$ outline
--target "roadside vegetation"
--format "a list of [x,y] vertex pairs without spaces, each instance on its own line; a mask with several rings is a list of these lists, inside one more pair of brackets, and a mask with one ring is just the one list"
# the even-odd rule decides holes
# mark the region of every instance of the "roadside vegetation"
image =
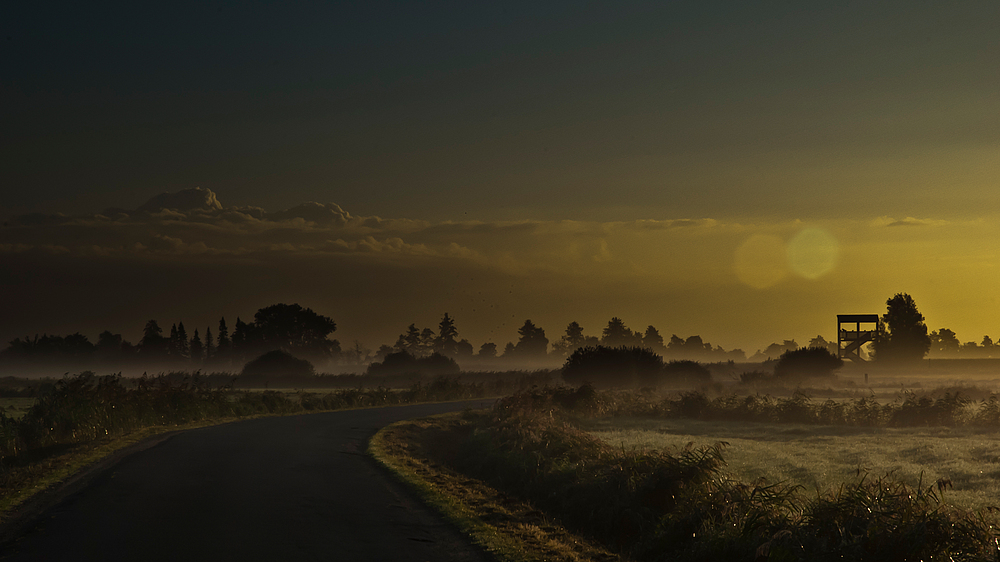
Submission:
[[[858,473],[847,482],[825,490],[807,490],[790,483],[737,479],[726,467],[726,443],[665,448],[627,447],[598,438],[580,426],[595,420],[614,420],[616,416],[679,419],[727,412],[741,420],[751,410],[755,417],[811,416],[823,406],[814,407],[802,396],[780,401],[755,398],[753,409],[725,397],[716,401],[696,392],[664,399],[648,393],[599,391],[584,385],[576,389],[560,388],[535,389],[502,399],[489,413],[467,415],[450,454],[439,453],[437,459],[452,468],[532,505],[569,530],[596,540],[610,550],[635,560],[992,560],[1000,556],[993,512],[961,510],[941,500],[952,484],[945,481],[904,482],[889,474]],[[861,398],[844,411],[857,411],[863,423],[931,422],[926,420],[961,420],[961,416],[941,418],[936,401],[911,403],[905,410],[928,409],[927,419],[893,414],[904,410],[903,404],[870,406]],[[864,412],[879,411],[875,419]]]

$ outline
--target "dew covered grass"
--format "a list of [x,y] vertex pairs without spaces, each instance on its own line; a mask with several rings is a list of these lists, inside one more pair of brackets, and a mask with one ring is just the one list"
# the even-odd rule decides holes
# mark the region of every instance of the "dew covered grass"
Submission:
[[628,450],[679,451],[692,444],[696,447],[725,442],[726,473],[741,481],[750,482],[762,478],[771,483],[782,482],[800,486],[813,493],[832,490],[864,473],[879,475],[891,473],[897,479],[912,485],[942,483],[944,502],[957,507],[978,510],[1000,505],[1000,431],[974,428],[876,428],[668,419],[617,418],[585,421],[584,428],[604,442]]

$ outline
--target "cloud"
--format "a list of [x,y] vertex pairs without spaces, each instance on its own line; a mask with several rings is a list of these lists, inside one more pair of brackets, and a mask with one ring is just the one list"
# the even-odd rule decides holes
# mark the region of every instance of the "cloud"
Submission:
[[887,216],[882,216],[872,221],[873,226],[882,227],[899,227],[928,226],[944,226],[949,224],[950,221],[934,219],[920,219],[912,217],[908,217],[897,220]]
[[12,227],[4,230],[0,243],[33,247],[46,244],[80,256],[135,257],[176,260],[189,256],[211,255],[221,259],[232,256],[272,259],[277,256],[316,258],[325,255],[327,259],[352,254],[359,258],[407,260],[437,258],[453,263],[467,262],[481,268],[524,277],[542,271],[558,274],[596,274],[610,275],[613,270],[652,271],[683,263],[701,269],[704,260],[690,252],[690,234],[713,231],[725,237],[725,225],[711,219],[644,220],[609,222],[561,220],[479,221],[433,221],[353,215],[338,204],[310,202],[272,213],[258,207],[225,207],[210,189],[195,188],[157,195],[134,210],[111,208],[100,214],[85,216],[35,215],[19,218]]
[[155,196],[136,209],[136,212],[154,214],[167,210],[184,212],[189,213],[193,211],[208,212],[215,212],[224,209],[213,191],[199,187],[195,187],[171,193],[167,192]]
[[319,224],[327,224],[346,225],[351,219],[351,215],[342,209],[339,205],[332,203],[325,204],[313,202],[308,202],[289,209],[267,215],[268,219],[276,221],[285,221],[298,218]]
[[433,253],[428,247],[422,244],[410,244],[405,242],[400,238],[396,237],[379,240],[370,235],[361,239],[349,241],[342,239],[329,241],[324,245],[324,249],[331,251],[377,253],[420,255],[429,255]]

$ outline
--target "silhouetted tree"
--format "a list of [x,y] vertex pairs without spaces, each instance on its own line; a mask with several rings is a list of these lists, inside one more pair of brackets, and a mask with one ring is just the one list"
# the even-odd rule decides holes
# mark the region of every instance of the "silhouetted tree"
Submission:
[[224,361],[228,361],[230,358],[232,350],[232,343],[229,336],[229,333],[224,316],[219,321],[217,341],[217,349],[216,351],[218,358]]
[[957,354],[961,345],[955,334],[952,330],[946,328],[942,328],[933,332],[929,335],[931,346],[929,351],[933,352],[935,355],[946,356]]
[[482,344],[478,352],[478,357],[482,359],[495,359],[497,355],[497,347],[495,343],[487,342]]
[[837,350],[837,342],[827,342],[822,335],[818,335],[810,340],[807,347],[812,348],[817,348],[824,349],[828,351],[832,354],[836,354]]
[[149,320],[146,324],[143,331],[143,336],[140,342],[140,354],[149,359],[156,360],[162,359],[166,354],[169,340],[162,335],[162,330],[158,325],[157,320]]
[[[95,347],[95,355],[98,360],[106,364],[116,364],[121,362],[125,357],[125,349],[127,344],[120,334],[114,334],[107,329],[99,334],[97,343]],[[128,347],[132,347],[129,343]]]
[[725,359],[729,361],[739,362],[743,362],[747,361],[747,357],[744,351],[738,347],[727,352],[726,353]]
[[384,360],[388,355],[394,352],[394,348],[388,345],[382,344],[375,353],[373,361],[378,362],[384,361]]
[[685,350],[691,353],[702,354],[706,351],[711,351],[711,344],[706,344],[700,335],[694,335],[686,338],[684,345]]
[[210,361],[216,358],[216,354],[210,327],[208,327],[206,329],[204,346],[205,348],[205,357],[206,361]]
[[320,315],[308,308],[304,308],[297,304],[283,304],[279,303],[258,310],[254,318],[254,329],[261,348],[283,349],[315,357],[328,358],[334,355],[334,350],[339,351],[339,342],[336,346],[327,336],[336,330],[336,324],[331,318]]
[[586,346],[596,346],[600,344],[599,340],[596,337],[584,335],[582,326],[578,322],[574,321],[567,326],[564,334],[559,341],[553,344],[553,352],[562,355],[567,356],[577,349]]
[[641,335],[634,333],[624,324],[623,320],[617,317],[613,317],[609,322],[602,332],[601,345],[607,347],[634,346],[641,345]]
[[690,359],[692,358],[700,360],[725,360],[727,353],[720,346],[715,348],[709,343],[705,342],[700,335],[693,335],[683,340],[674,333],[666,347],[667,356],[681,359],[685,358]]
[[32,363],[57,364],[63,367],[72,368],[81,362],[92,358],[96,348],[86,337],[78,332],[64,337],[53,335],[44,334],[40,337],[36,334],[33,339],[26,336],[24,339],[17,338],[9,342],[9,347],[2,351],[4,361],[27,365]]
[[543,329],[534,325],[529,318],[518,331],[520,338],[514,349],[517,356],[524,357],[538,358],[546,356],[548,345],[548,340]]
[[963,357],[969,358],[973,358],[981,356],[983,351],[975,341],[971,341],[964,344],[963,343],[960,349],[960,352]]
[[421,345],[420,331],[414,324],[410,324],[405,333],[400,335],[394,347],[399,351],[405,351],[415,356],[420,353],[420,343]]
[[876,360],[889,362],[914,361],[922,359],[930,348],[931,343],[923,317],[918,311],[915,303],[909,294],[899,293],[886,301],[887,311],[882,317],[882,325],[873,343]]
[[792,351],[799,348],[798,344],[793,340],[784,340],[782,344],[774,343],[770,344],[765,350],[757,352],[751,359],[751,361],[763,361],[773,359],[775,360],[787,351]]
[[237,364],[243,363],[249,354],[249,349],[252,343],[251,326],[242,321],[240,317],[237,317],[231,339],[231,360]]
[[507,342],[504,348],[502,356],[505,357],[513,357],[516,353],[516,346],[511,342]]
[[429,328],[424,328],[420,334],[420,342],[418,348],[419,354],[417,355],[424,356],[434,352],[434,347],[436,336],[433,330]]
[[455,346],[454,356],[458,358],[468,358],[473,356],[475,351],[473,344],[468,339],[462,339],[456,343]]
[[449,356],[454,356],[456,353],[456,338],[458,333],[453,320],[446,312],[439,324],[438,334],[434,341],[433,346],[434,351]]
[[197,328],[196,328],[192,337],[189,343],[190,360],[195,364],[200,364],[205,359],[204,354],[204,347]]
[[832,377],[835,370],[843,366],[843,361],[824,347],[812,347],[801,348],[784,352],[779,358],[774,368],[775,376],[781,378],[810,377]]
[[685,341],[681,338],[675,334],[672,334],[669,341],[667,345],[667,349],[675,354],[683,352],[685,343]]
[[171,327],[168,344],[168,353],[174,356],[178,355],[177,344],[178,335],[177,326],[175,322]]
[[568,348],[575,349],[583,344],[585,339],[582,326],[577,321],[573,321],[568,324],[562,339],[566,344]]
[[190,356],[189,343],[186,331],[182,322],[180,322],[172,328],[170,342],[170,353],[179,359],[186,359]]
[[649,324],[642,339],[642,345],[647,348],[657,353],[661,353],[665,351],[665,347],[663,338],[655,327]]

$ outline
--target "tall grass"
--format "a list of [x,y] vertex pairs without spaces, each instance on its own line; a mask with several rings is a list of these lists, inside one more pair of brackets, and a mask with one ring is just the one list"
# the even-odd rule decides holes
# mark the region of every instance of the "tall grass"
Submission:
[[[994,520],[990,514],[965,512],[942,505],[937,485],[906,485],[888,475],[874,479],[864,475],[834,491],[811,495],[792,485],[739,482],[723,474],[725,443],[696,448],[690,446],[672,454],[661,451],[617,449],[574,427],[573,416],[605,415],[620,409],[622,397],[596,392],[586,387],[577,390],[559,389],[535,390],[503,399],[477,423],[455,464],[459,470],[483,479],[507,493],[523,497],[568,526],[638,560],[796,560],[1000,560]],[[760,400],[732,404],[733,409],[753,412],[761,409],[771,415],[803,416],[812,411],[804,397],[789,402],[761,404]],[[714,401],[687,394],[676,406],[703,415]],[[637,399],[645,407],[656,401]]]

